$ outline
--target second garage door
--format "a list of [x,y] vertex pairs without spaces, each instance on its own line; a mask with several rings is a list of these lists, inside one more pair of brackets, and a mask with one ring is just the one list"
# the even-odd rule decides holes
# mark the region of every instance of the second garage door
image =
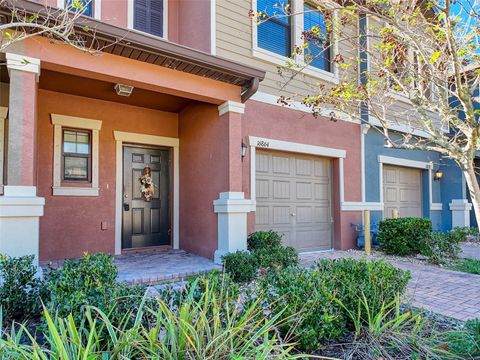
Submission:
[[422,204],[421,200],[422,196],[421,187],[421,170],[412,168],[395,166],[390,166],[384,165],[383,170],[384,211],[384,217],[388,218],[392,217],[392,210],[396,209],[401,217],[422,217]]
[[271,151],[257,151],[256,156],[256,230],[273,230],[284,234],[284,244],[295,247],[299,251],[306,251],[332,249],[331,183],[331,161],[326,158]]

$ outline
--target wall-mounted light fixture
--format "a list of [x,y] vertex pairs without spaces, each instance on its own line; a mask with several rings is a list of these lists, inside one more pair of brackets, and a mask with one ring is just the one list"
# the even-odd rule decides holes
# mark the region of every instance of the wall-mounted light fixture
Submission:
[[115,92],[116,90],[117,95],[122,96],[128,97],[131,95],[134,88],[134,87],[130,85],[121,84],[117,84],[114,86]]
[[434,174],[434,181],[438,181],[442,179],[443,177],[443,172],[439,169],[437,169]]
[[241,147],[241,152],[242,162],[246,156],[247,150],[247,146],[242,140]]

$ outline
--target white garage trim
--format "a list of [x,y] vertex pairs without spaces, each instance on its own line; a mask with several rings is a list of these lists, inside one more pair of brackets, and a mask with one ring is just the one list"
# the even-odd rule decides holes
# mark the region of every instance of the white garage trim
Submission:
[[116,193],[115,216],[115,254],[121,254],[122,228],[123,178],[123,142],[145,145],[164,146],[173,148],[173,173],[172,177],[173,185],[173,217],[172,221],[173,233],[173,249],[179,249],[179,139],[175,138],[125,132],[114,131],[114,138],[116,141]]
[[[432,198],[432,191],[433,173],[432,175],[433,163],[431,162],[425,162],[400,158],[378,155],[379,169],[379,184],[380,198],[380,202],[382,205],[384,201],[383,194],[383,164],[393,165],[420,169],[424,170],[428,170],[428,177],[429,181],[428,185],[429,207],[430,211],[441,211],[443,207],[441,203],[433,203]],[[383,212],[383,205],[382,210]]]

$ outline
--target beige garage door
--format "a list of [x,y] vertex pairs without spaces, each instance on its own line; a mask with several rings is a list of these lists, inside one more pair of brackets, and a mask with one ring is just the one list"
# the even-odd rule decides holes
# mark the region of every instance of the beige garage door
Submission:
[[412,168],[383,165],[383,172],[384,210],[384,217],[388,218],[392,217],[392,210],[397,209],[400,217],[406,217],[410,216],[417,217],[422,217],[422,209],[421,170]]
[[325,158],[278,152],[257,151],[256,156],[256,230],[274,230],[284,234],[284,243],[295,248],[299,251],[307,251],[332,249],[331,183],[331,161]]

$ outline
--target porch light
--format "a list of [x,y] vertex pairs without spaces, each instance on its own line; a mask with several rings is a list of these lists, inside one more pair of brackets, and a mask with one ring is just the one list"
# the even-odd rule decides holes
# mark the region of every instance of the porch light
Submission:
[[247,149],[247,145],[242,141],[241,146],[241,152],[242,162],[243,160],[246,156]]
[[435,170],[434,177],[434,181],[438,181],[442,179],[443,175],[443,173],[439,168],[436,172]]
[[122,96],[129,97],[131,94],[134,88],[133,86],[122,84],[117,84],[114,86],[115,92],[116,90],[117,95]]

